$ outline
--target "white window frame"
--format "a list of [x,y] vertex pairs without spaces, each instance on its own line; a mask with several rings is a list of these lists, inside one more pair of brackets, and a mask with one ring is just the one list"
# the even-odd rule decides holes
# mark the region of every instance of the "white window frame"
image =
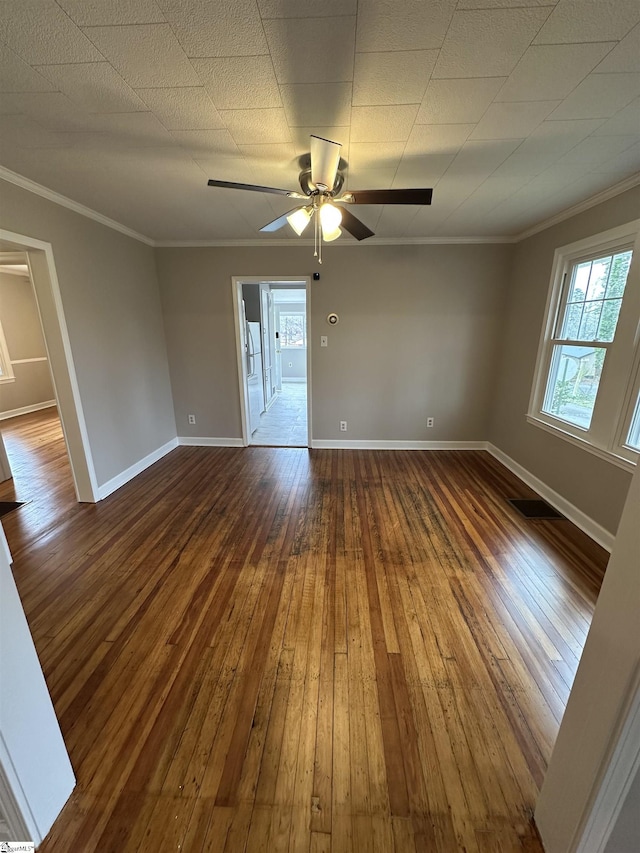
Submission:
[[1,371],[0,376],[0,384],[14,382],[15,378],[13,369],[1,321],[0,322],[0,367]]
[[300,316],[303,320],[303,332],[304,344],[300,346],[283,345],[281,340],[281,349],[303,351],[307,349],[307,338],[306,315],[304,310],[288,310],[287,303],[277,303],[276,308],[278,328],[281,328],[281,319],[282,315],[287,316]]
[[[627,470],[633,470],[640,454],[626,444],[640,383],[640,219],[556,249],[554,256],[550,283],[527,417],[528,422],[578,446]],[[633,255],[613,343],[595,342],[597,346],[605,346],[607,352],[590,426],[586,430],[543,411],[547,383],[551,366],[555,331],[559,313],[563,306],[564,287],[569,278],[570,270],[577,261],[631,247]]]

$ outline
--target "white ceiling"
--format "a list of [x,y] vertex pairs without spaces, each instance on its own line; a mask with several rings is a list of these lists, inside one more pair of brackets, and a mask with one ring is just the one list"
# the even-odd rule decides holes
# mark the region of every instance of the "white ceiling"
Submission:
[[157,241],[273,240],[294,235],[287,230],[261,236],[257,229],[293,205],[284,197],[206,187],[208,177],[298,190],[298,156],[308,151],[311,132],[343,143],[348,188],[434,187],[433,206],[363,206],[351,209],[382,238],[408,239],[514,235],[640,172],[640,1],[632,0],[344,0],[2,0],[0,7],[0,164]]

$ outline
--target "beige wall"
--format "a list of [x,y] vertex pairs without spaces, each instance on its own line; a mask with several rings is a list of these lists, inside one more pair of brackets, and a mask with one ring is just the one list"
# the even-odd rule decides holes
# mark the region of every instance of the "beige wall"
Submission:
[[[35,296],[30,280],[26,277],[0,273],[0,315],[9,354],[11,360],[46,358],[46,351]],[[48,360],[43,361],[29,361],[13,366],[15,381],[0,384],[0,413],[13,411],[53,400],[54,393]]]
[[555,249],[637,218],[640,207],[640,188],[635,188],[568,220],[531,237],[516,246],[509,282],[509,303],[504,325],[504,339],[490,431],[490,441],[611,533],[615,533],[632,476],[624,470],[530,424],[525,420],[531,389]]
[[102,485],[176,436],[153,249],[114,230],[6,182],[1,182],[0,228],[51,243],[98,484]]
[[[308,275],[320,268],[321,279],[310,286],[313,440],[486,440],[491,397],[511,247],[503,245],[459,245],[453,246],[330,246],[324,254],[324,264],[318,269],[309,246],[290,247],[158,249],[157,254],[178,435],[240,438],[241,428],[231,282],[232,276],[263,276],[268,279]],[[334,311],[341,317],[338,327],[328,327],[325,316]],[[187,426],[187,413],[196,413],[196,427]],[[348,435],[339,432],[339,420],[348,420]],[[329,336],[329,347],[320,349],[319,343],[321,334]],[[426,416],[435,417],[435,428],[426,430]]]

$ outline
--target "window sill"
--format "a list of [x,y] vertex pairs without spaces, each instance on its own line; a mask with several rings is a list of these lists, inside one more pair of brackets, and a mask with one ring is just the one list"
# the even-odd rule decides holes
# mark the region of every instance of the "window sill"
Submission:
[[15,382],[15,377],[13,376],[7,377],[0,377],[0,384],[11,383]]
[[527,422],[552,434],[582,449],[631,473],[635,470],[637,463],[622,456],[611,450],[607,450],[597,446],[568,432],[560,427],[527,413],[526,418]]

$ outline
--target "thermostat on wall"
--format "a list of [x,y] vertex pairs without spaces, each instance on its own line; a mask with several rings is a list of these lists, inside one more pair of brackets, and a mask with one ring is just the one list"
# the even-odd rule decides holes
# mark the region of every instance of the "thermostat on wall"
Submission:
[[328,324],[332,325],[336,325],[339,321],[339,316],[335,313],[331,313],[327,316],[327,320]]

